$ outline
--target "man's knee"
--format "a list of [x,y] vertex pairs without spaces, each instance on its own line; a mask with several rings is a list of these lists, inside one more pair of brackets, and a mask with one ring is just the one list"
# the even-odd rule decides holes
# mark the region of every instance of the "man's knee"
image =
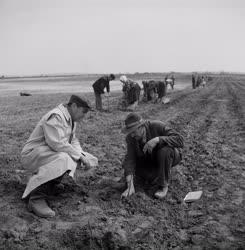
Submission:
[[174,149],[170,147],[166,146],[167,147],[160,148],[157,152],[158,159],[159,157],[162,158],[167,158],[172,157],[173,159],[174,155]]
[[58,152],[59,157],[63,158],[67,158],[69,156],[68,153],[64,152]]
[[68,161],[72,159],[70,155],[68,153],[62,152],[58,152],[58,157],[63,160],[66,161]]

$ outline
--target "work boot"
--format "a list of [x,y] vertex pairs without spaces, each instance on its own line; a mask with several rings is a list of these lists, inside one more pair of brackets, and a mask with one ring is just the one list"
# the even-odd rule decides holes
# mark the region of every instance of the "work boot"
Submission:
[[166,197],[168,190],[168,186],[166,186],[160,189],[156,192],[155,192],[154,196],[156,197],[154,198],[163,199],[165,197]]
[[32,212],[38,216],[44,218],[48,218],[53,217],[55,216],[55,212],[49,207],[45,199],[36,199],[32,200],[29,200],[28,204],[28,208],[30,212]]

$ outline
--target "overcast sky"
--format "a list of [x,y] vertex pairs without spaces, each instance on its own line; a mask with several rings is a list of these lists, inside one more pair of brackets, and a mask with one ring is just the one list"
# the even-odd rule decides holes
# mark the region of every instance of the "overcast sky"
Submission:
[[223,70],[228,71],[245,72],[245,1],[241,0],[158,0],[0,0],[0,74],[9,75],[26,75],[48,73],[88,73],[131,72],[202,71],[206,70],[215,71]]

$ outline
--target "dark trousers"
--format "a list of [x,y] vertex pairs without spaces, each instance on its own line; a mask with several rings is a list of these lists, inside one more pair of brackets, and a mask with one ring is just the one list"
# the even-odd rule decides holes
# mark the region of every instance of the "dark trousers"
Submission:
[[170,175],[171,167],[177,165],[181,160],[181,156],[177,149],[175,149],[167,146],[162,148],[153,150],[152,154],[147,154],[143,157],[138,160],[136,164],[136,172],[135,170],[136,179],[150,182],[151,183],[160,187],[164,187],[168,185],[170,179]]
[[41,185],[32,191],[28,197],[27,197],[29,201],[31,200],[44,199],[48,197],[49,195],[53,195],[54,194],[55,186],[61,183],[63,177],[66,173],[65,174],[57,178],[47,182]]
[[99,93],[94,92],[95,96],[95,102],[97,111],[98,110],[102,110],[102,101],[101,94],[97,94]]
[[163,98],[166,94],[166,87],[167,86],[163,85],[159,87],[158,90],[158,98]]
[[196,86],[195,82],[192,82],[192,88],[195,89],[196,87]]

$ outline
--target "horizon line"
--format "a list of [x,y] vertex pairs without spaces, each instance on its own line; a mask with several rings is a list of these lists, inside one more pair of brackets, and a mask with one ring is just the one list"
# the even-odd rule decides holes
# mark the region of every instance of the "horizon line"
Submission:
[[[16,75],[10,75],[0,74],[0,79],[17,78],[24,78],[47,77],[65,77],[78,76],[82,76],[86,75],[88,76],[99,75],[103,75],[112,74],[107,72],[106,72],[104,73],[46,73],[36,74]],[[115,75],[134,75],[153,74],[191,74],[196,73],[223,74],[245,74],[245,72],[233,71],[225,71],[221,70],[219,71],[176,71],[156,72],[124,72],[112,73]]]

